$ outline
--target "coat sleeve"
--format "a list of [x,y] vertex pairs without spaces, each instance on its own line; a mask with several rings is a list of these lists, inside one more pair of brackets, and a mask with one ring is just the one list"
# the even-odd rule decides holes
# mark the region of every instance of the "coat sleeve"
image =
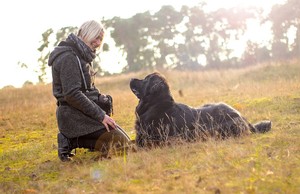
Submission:
[[65,101],[71,106],[79,110],[88,116],[100,122],[102,122],[104,118],[105,114],[105,113],[96,103],[92,101],[88,98],[86,96],[81,90],[82,86],[82,80],[80,70],[78,64],[77,58],[71,53],[66,55],[61,59],[60,63],[60,78],[62,86],[62,90]]

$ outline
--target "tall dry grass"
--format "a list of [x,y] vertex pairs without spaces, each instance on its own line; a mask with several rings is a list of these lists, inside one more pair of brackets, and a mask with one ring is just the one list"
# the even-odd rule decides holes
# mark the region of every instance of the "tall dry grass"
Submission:
[[[174,71],[161,71],[168,81],[175,100],[193,106],[199,106],[205,103],[224,101],[237,109],[252,122],[270,118],[273,123],[272,131],[266,134],[257,134],[237,139],[180,144],[149,150],[141,150],[107,160],[98,160],[98,154],[89,152],[83,149],[77,149],[77,155],[72,163],[61,163],[57,157],[57,145],[56,140],[57,128],[55,116],[55,101],[51,93],[51,85],[41,86],[32,86],[20,89],[9,88],[0,90],[0,193],[7,193],[300,193],[300,94],[300,61],[263,65],[241,69],[232,69],[219,71],[215,70],[200,72]],[[114,119],[134,138],[135,107],[138,101],[129,88],[129,82],[132,77],[142,78],[150,72],[135,73],[98,78],[96,83],[102,92],[114,96]]]

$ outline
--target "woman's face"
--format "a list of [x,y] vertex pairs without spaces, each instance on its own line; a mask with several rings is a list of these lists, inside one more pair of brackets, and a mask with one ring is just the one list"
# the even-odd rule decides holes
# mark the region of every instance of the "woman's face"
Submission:
[[89,44],[87,45],[94,51],[95,51],[100,48],[103,40],[103,37],[104,33],[102,32],[101,31],[100,35],[95,38],[96,39],[91,40]]

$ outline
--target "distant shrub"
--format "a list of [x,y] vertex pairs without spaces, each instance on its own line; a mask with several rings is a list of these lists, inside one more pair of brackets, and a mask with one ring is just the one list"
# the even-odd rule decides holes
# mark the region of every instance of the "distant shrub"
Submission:
[[6,86],[5,86],[1,89],[11,89],[16,88],[12,85],[8,85]]
[[23,85],[23,87],[31,86],[34,85],[33,82],[29,81],[25,81]]

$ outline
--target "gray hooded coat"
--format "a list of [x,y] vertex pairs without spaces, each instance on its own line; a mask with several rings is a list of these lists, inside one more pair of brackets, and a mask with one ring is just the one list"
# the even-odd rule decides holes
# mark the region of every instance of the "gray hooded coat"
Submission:
[[102,123],[105,113],[98,105],[87,97],[80,69],[78,60],[76,56],[80,59],[82,69],[89,93],[92,94],[99,95],[99,92],[92,82],[91,69],[91,63],[95,57],[95,53],[81,40],[73,34],[70,34],[66,40],[61,42],[51,53],[49,58],[48,65],[52,67],[52,75],[53,81],[52,85],[53,89],[53,94],[60,105],[57,107],[56,114],[59,131],[69,138],[73,138],[92,133],[98,130],[106,130]]

